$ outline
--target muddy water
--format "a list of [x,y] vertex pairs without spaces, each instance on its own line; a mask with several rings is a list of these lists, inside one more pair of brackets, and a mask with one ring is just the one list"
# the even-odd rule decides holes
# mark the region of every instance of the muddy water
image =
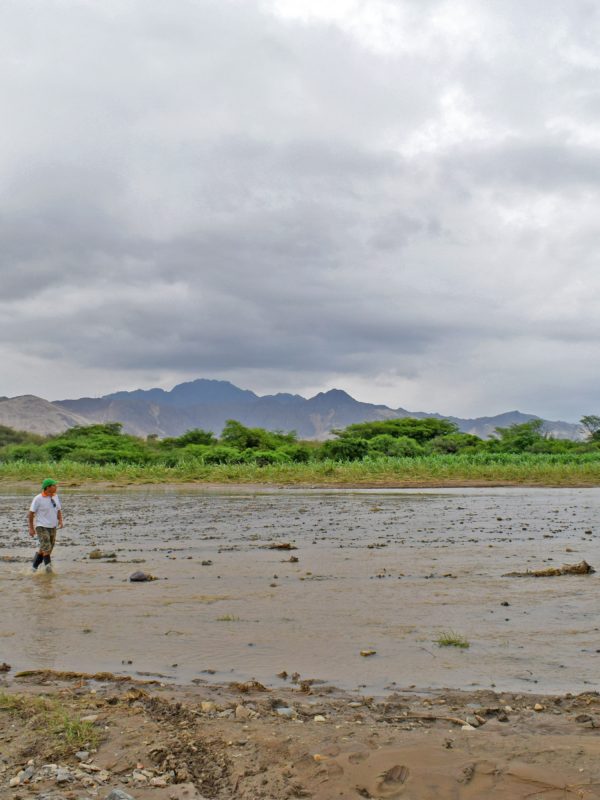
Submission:
[[[573,691],[596,688],[600,663],[600,574],[539,579],[502,577],[505,572],[587,561],[600,569],[600,490],[475,490],[315,492],[283,491],[232,494],[156,489],[92,493],[66,491],[61,495],[67,522],[54,554],[56,575],[26,575],[33,548],[24,524],[28,494],[0,494],[0,508],[5,525],[0,537],[0,657],[15,669],[40,667],[133,674],[155,673],[179,682],[254,678],[273,685],[282,670],[369,692],[408,687],[493,687],[504,690]],[[471,642],[468,650],[438,647],[433,640],[451,628]],[[139,568],[161,579],[147,584],[130,584],[127,577]],[[116,555],[116,564],[87,557],[94,547]],[[291,552],[268,549],[268,544],[290,542],[298,548]],[[361,649],[376,649],[376,656],[360,657]]]

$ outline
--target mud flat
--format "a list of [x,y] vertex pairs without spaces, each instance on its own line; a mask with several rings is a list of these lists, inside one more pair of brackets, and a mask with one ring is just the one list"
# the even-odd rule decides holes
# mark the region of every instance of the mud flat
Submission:
[[[0,712],[0,797],[106,798],[110,787],[119,787],[135,798],[317,797],[502,798],[599,797],[597,676],[600,647],[597,607],[598,574],[511,578],[506,574],[585,561],[599,568],[600,489],[541,490],[495,489],[412,492],[204,492],[155,489],[97,493],[64,491],[62,498],[68,523],[56,551],[56,575],[26,575],[32,547],[23,524],[28,495],[17,492],[0,495],[0,510],[6,523],[0,538],[0,661],[12,665],[3,678],[9,696],[44,694],[78,717],[93,717],[102,739],[87,771],[49,736],[46,749],[30,715],[19,716],[18,707]],[[439,647],[444,635],[456,633],[468,647]],[[11,784],[31,758],[32,783]],[[129,576],[140,569],[158,578],[147,583],[130,583]],[[46,764],[54,763],[72,777],[63,784]],[[95,675],[97,679],[59,674],[62,669]]]
[[[415,800],[471,800],[475,798],[598,798],[600,794],[599,738],[600,700],[596,692],[568,697],[489,692],[400,692],[381,698],[360,697],[331,688],[301,686],[270,690],[257,684],[220,686],[171,687],[144,684],[46,673],[5,680],[0,692],[0,797],[17,799],[58,800],[132,797],[136,800],[200,800],[316,798],[411,798]],[[63,714],[94,727],[93,747],[82,740],[70,745],[51,732],[38,711],[40,699],[61,709]]]

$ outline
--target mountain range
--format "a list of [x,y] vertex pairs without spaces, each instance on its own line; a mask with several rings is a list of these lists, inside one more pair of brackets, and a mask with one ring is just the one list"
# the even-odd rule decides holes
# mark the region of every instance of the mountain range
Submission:
[[[199,379],[177,385],[171,391],[155,388],[146,390],[122,391],[95,398],[69,399],[51,402],[31,395],[0,399],[0,424],[17,429],[53,435],[74,426],[113,421],[122,422],[124,431],[143,437],[153,433],[160,437],[177,436],[192,428],[202,428],[219,434],[228,419],[235,419],[247,426],[286,431],[295,430],[300,438],[321,440],[330,437],[331,431],[354,423],[403,417],[424,417],[446,418],[456,423],[460,430],[485,438],[492,435],[496,427],[506,427],[539,418],[534,415],[513,411],[494,416],[468,419],[423,412],[415,412],[357,401],[343,390],[333,389],[308,398],[288,393],[260,396],[226,381]],[[579,425],[566,422],[544,420],[544,431],[558,438],[580,439],[584,435]]]

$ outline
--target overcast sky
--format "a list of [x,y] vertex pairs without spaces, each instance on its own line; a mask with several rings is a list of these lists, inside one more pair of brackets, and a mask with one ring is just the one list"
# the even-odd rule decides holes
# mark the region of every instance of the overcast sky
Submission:
[[0,272],[0,395],[34,394],[50,399],[97,395],[120,389],[172,385],[198,377],[222,378],[258,392],[290,391],[308,395],[337,386],[364,401],[468,417],[516,409],[574,421],[585,413],[600,413],[600,267],[600,6],[592,0],[45,0],[5,0],[0,6]]

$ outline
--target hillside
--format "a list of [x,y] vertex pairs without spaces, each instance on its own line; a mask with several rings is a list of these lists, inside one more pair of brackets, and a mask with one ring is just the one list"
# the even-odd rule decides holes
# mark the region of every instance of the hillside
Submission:
[[0,398],[0,424],[17,430],[21,430],[44,435],[51,435],[58,434],[69,428],[79,425],[89,425],[88,418],[40,398],[32,395],[25,395],[12,398]]

